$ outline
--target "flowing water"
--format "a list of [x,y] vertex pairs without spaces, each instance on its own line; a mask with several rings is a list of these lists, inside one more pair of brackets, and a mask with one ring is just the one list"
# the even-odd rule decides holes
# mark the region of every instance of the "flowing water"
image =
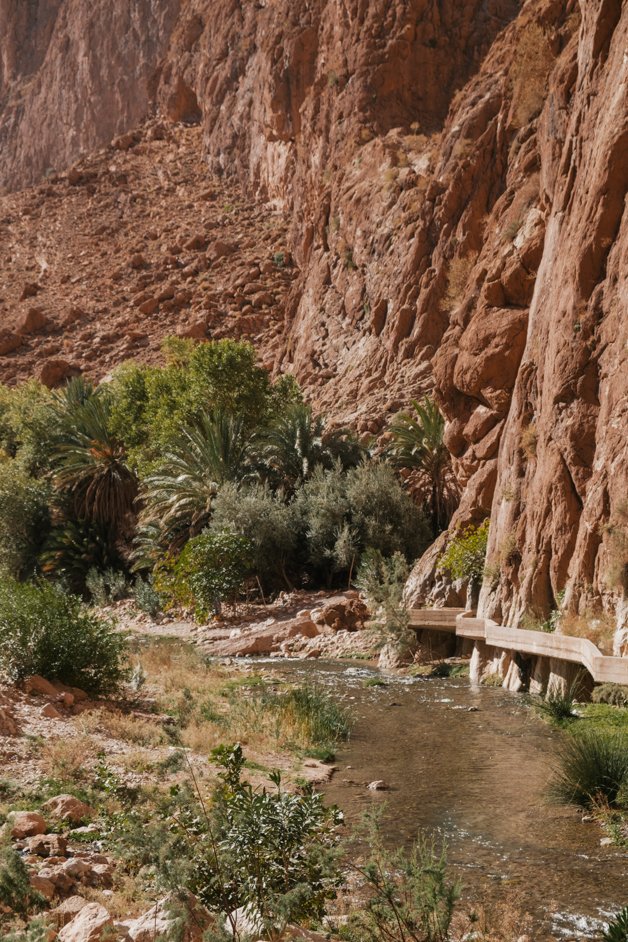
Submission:
[[[547,783],[555,752],[562,735],[535,716],[520,698],[499,689],[471,688],[466,679],[394,679],[385,686],[368,686],[368,680],[379,676],[375,670],[338,663],[273,662],[273,666],[292,677],[329,685],[336,698],[347,703],[355,720],[350,740],[337,751],[338,770],[324,790],[329,801],[338,804],[352,823],[375,803],[384,803],[384,832],[391,845],[411,842],[421,828],[446,838],[449,863],[463,882],[467,899],[496,900],[514,896],[535,921],[534,941],[598,938],[605,917],[628,903],[628,854],[625,849],[600,846],[600,829],[593,823],[582,823],[575,810],[552,805],[547,799]],[[370,791],[366,786],[374,780],[385,780],[388,791]]]

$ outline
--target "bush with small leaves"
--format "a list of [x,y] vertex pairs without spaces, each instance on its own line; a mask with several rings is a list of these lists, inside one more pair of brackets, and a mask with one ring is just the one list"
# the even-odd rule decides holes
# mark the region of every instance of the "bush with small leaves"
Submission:
[[176,820],[179,844],[191,862],[186,875],[186,885],[210,910],[225,917],[230,937],[236,940],[241,935],[234,912],[245,909],[255,923],[259,937],[278,941],[288,923],[322,918],[328,900],[333,899],[341,882],[337,856],[337,829],[342,820],[339,810],[324,805],[322,796],[308,787],[296,794],[283,790],[279,773],[270,774],[275,790],[257,789],[242,779],[244,759],[240,746],[217,749],[213,757],[223,769],[210,805],[195,800],[178,814]]
[[489,518],[478,526],[469,525],[466,529],[456,532],[438,563],[438,569],[442,571],[448,571],[454,580],[462,579],[478,585],[481,581],[484,573],[489,527]]
[[155,587],[152,577],[145,579],[138,577],[135,582],[133,590],[133,596],[135,604],[139,610],[154,618],[162,611],[162,599]]
[[421,834],[409,850],[389,851],[384,847],[377,815],[371,815],[366,822],[367,832],[366,836],[370,853],[367,860],[355,868],[365,883],[370,895],[365,904],[350,916],[346,936],[351,942],[446,942],[450,939],[450,928],[460,891],[460,885],[448,877],[445,849]]
[[14,458],[0,461],[0,569],[17,578],[23,578],[32,575],[37,566],[37,557],[50,525],[48,506],[50,489],[47,481],[31,477]]
[[24,584],[9,580],[0,582],[0,672],[12,682],[35,674],[95,693],[115,690],[125,676],[127,643],[124,635],[117,631],[113,624],[86,608],[78,597],[65,593],[58,587],[42,581]]
[[94,605],[104,606],[121,599],[127,595],[128,587],[126,576],[122,572],[109,568],[102,572],[92,567],[86,575],[85,584]]
[[156,588],[166,599],[168,603],[194,607],[198,618],[205,619],[209,613],[220,614],[223,601],[235,603],[246,577],[251,573],[253,562],[253,548],[250,540],[231,531],[212,532],[206,531],[188,542],[178,558],[166,561],[156,573]]
[[11,846],[2,846],[0,850],[0,904],[2,911],[24,916],[45,900],[31,886],[29,880],[29,872],[21,856]]
[[381,630],[386,639],[403,648],[411,648],[415,639],[409,631],[409,615],[403,599],[404,588],[408,577],[408,566],[403,554],[397,553],[390,558],[385,558],[379,550],[368,549],[362,558],[356,580],[356,585],[363,594],[374,617],[373,624]]
[[619,707],[628,707],[628,687],[622,685],[610,683],[604,683],[594,688],[591,699],[595,703],[603,703],[613,705]]

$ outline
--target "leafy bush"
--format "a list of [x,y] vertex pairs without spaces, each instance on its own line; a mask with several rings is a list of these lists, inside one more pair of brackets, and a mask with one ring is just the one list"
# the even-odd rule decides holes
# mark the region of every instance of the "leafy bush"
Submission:
[[257,485],[240,489],[234,485],[227,484],[220,489],[215,499],[210,529],[216,532],[226,531],[230,529],[249,540],[252,547],[253,565],[256,574],[266,588],[274,588],[281,580],[288,588],[292,588],[290,572],[294,578],[294,566],[299,554],[302,526],[299,509],[294,502],[286,502],[281,495],[273,493],[267,486]]
[[384,848],[377,818],[370,817],[367,836],[370,855],[367,861],[356,869],[366,883],[370,896],[365,905],[350,915],[347,935],[351,942],[434,942],[446,942],[450,937],[449,931],[460,889],[459,885],[448,878],[445,849],[437,847],[434,842],[421,834],[410,849],[390,852]]
[[592,693],[592,701],[595,703],[604,703],[620,707],[628,707],[628,687],[617,684],[610,683],[606,683],[595,687]]
[[49,486],[45,481],[32,478],[14,459],[0,462],[0,569],[17,578],[24,577],[32,574],[37,564],[37,556],[50,524],[48,510]]
[[440,570],[448,571],[454,580],[462,579],[476,584],[481,582],[483,576],[488,539],[489,519],[486,519],[480,526],[471,525],[456,534],[450,541],[438,564]]
[[128,586],[125,574],[113,569],[108,569],[103,572],[91,567],[86,576],[85,583],[93,604],[104,606],[125,597],[128,591]]
[[603,942],[628,942],[628,907],[625,907],[615,915],[606,929],[602,937]]
[[156,589],[172,602],[184,605],[194,604],[198,618],[206,618],[210,610],[219,615],[224,600],[234,603],[245,579],[251,570],[253,554],[252,543],[246,538],[229,531],[217,532],[206,532],[188,542],[179,557],[166,568],[158,569],[156,576]]
[[138,577],[135,582],[133,590],[133,597],[137,608],[144,612],[153,618],[161,612],[162,608],[162,600],[160,594],[155,588],[152,578],[144,579]]
[[364,550],[370,548],[378,550],[386,557],[400,551],[407,559],[414,559],[430,542],[430,530],[422,512],[403,491],[391,468],[383,464],[374,462],[363,464],[344,473],[338,465],[329,472],[318,468],[297,494],[296,503],[305,525],[309,560],[315,575],[330,582],[334,573],[350,572]]
[[356,585],[366,598],[369,607],[374,616],[374,624],[382,630],[389,640],[401,646],[411,646],[414,636],[409,634],[409,615],[403,599],[404,588],[408,577],[408,566],[402,554],[398,553],[387,559],[377,550],[368,550],[361,561],[356,580]]
[[34,473],[48,467],[50,456],[56,444],[58,431],[50,391],[35,379],[15,387],[0,386],[0,451],[11,457],[15,457],[22,468],[29,473]]
[[116,688],[125,675],[126,640],[111,623],[98,617],[84,606],[79,598],[65,593],[55,586],[44,582],[22,584],[6,579],[0,585],[0,670],[11,682],[35,674],[92,692],[109,691]]
[[624,804],[628,798],[628,749],[625,737],[620,734],[584,732],[569,737],[559,750],[558,759],[559,764],[552,783],[552,792],[555,798],[563,803],[574,804],[587,808],[600,801],[612,807]]
[[40,894],[33,890],[29,881],[29,872],[20,855],[11,846],[1,846],[0,851],[0,904],[5,911],[25,916],[35,905],[44,901]]
[[223,769],[209,810],[203,802],[193,802],[185,814],[176,815],[180,842],[190,863],[185,877],[187,887],[212,911],[227,917],[233,939],[238,939],[242,930],[233,914],[243,908],[256,925],[256,936],[278,940],[288,923],[323,917],[327,900],[334,897],[341,880],[336,861],[336,829],[342,818],[335,808],[326,808],[320,795],[307,788],[299,795],[282,790],[279,772],[271,775],[276,790],[256,789],[242,779],[244,760],[241,747],[219,749],[213,754]]

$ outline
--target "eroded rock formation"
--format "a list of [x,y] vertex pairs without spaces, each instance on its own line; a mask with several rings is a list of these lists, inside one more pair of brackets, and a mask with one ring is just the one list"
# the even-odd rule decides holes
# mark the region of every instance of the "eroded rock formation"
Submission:
[[[9,188],[36,180],[49,165],[60,169],[158,109],[167,120],[201,125],[207,178],[237,180],[253,200],[268,202],[288,221],[289,246],[300,272],[281,301],[277,328],[262,338],[263,353],[277,368],[294,370],[319,405],[366,431],[380,432],[388,414],[432,387],[448,420],[447,438],[464,494],[453,526],[491,516],[489,571],[480,599],[483,613],[515,624],[525,608],[548,612],[562,590],[573,604],[617,590],[623,573],[616,574],[626,488],[627,377],[626,254],[628,8],[618,0],[373,0],[241,3],[237,0],[160,0],[129,13],[115,0],[93,7],[82,0],[49,0],[27,5],[1,0],[0,177]],[[411,584],[413,598],[445,595],[434,574],[438,544],[416,568]],[[0,338],[8,363],[20,360],[16,330]]]

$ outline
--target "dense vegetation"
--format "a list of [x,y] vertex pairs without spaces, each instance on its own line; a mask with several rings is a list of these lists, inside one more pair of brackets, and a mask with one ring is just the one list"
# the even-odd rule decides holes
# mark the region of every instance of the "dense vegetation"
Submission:
[[[228,340],[201,344],[171,339],[165,346],[165,366],[123,365],[108,383],[95,387],[78,377],[54,393],[33,381],[14,389],[0,387],[0,568],[17,581],[43,575],[75,593],[99,601],[115,598],[137,576],[140,595],[151,604],[186,605],[204,617],[247,591],[266,595],[284,587],[349,585],[365,550],[376,550],[388,558],[399,552],[409,563],[421,553],[442,521],[442,496],[435,482],[443,458],[435,440],[443,434],[436,407],[421,405],[424,427],[416,424],[413,466],[423,463],[432,491],[425,510],[406,493],[391,463],[372,457],[367,446],[346,430],[334,430],[304,402],[296,382],[288,375],[275,381],[257,363],[252,345]],[[404,464],[399,447],[394,450],[394,465]]]

